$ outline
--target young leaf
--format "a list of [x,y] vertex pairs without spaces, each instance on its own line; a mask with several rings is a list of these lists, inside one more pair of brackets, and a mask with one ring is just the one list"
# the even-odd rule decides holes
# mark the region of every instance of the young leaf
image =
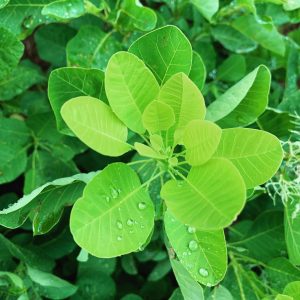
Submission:
[[181,142],[182,137],[184,130],[186,126],[190,121],[200,119],[204,119],[206,110],[203,96],[195,84],[183,73],[179,73],[172,76],[162,87],[159,93],[158,100],[167,104],[172,107],[175,115],[175,125],[170,129],[172,132],[176,131],[175,140]]
[[177,73],[182,72],[188,75],[190,71],[192,63],[192,50],[190,42],[182,32],[176,26],[166,26],[155,30],[141,37],[134,42],[128,50],[142,59],[155,75],[160,84],[162,84],[168,80],[171,76]]
[[208,21],[210,21],[214,14],[218,11],[219,7],[219,0],[212,0],[208,1],[202,0],[190,0],[190,1],[199,11]]
[[166,205],[175,216],[181,222],[195,227],[200,230],[214,230],[221,229],[229,225],[233,222],[244,206],[246,195],[245,186],[242,177],[232,163],[226,159],[212,159],[205,164],[192,168],[187,177],[181,181],[170,180],[162,187],[161,194],[162,198],[166,201]]
[[151,200],[143,185],[142,186],[137,175],[131,168],[122,163],[115,163],[108,166],[88,183],[83,193],[83,197],[76,202],[72,210],[70,222],[71,231],[76,242],[84,249],[93,255],[99,257],[107,258],[126,254],[139,249],[146,241],[153,228],[154,222],[154,208]]
[[283,157],[283,153],[280,142],[276,137],[269,133],[259,130],[247,128],[232,128],[222,130],[222,135],[220,143],[213,157],[223,157],[228,159],[236,166],[243,178],[248,189],[264,183],[274,175],[280,166]]
[[142,119],[144,127],[145,128],[150,132],[153,133],[169,129],[175,122],[175,116],[172,107],[167,104],[163,102],[158,101],[154,101],[150,102],[143,112]]
[[108,63],[108,64],[105,76],[105,88],[109,102],[113,110],[123,123],[132,130],[141,134],[145,132],[145,129],[142,123],[142,114],[148,104],[156,98],[159,91],[159,86],[154,76],[141,60],[133,54],[126,52],[118,52],[112,56]]
[[171,265],[175,276],[179,286],[184,299],[195,300],[202,300],[206,299],[204,297],[203,290],[200,284],[197,283],[191,276],[187,270],[183,267],[181,263],[174,259],[171,259]]
[[186,149],[186,160],[190,165],[194,166],[203,164],[209,160],[212,156],[216,150],[220,141],[221,136],[222,132],[221,128],[215,124],[209,121],[199,120],[194,120],[189,122],[185,129],[183,136],[183,143]]
[[134,146],[138,153],[142,156],[158,159],[166,159],[167,157],[168,156],[159,153],[154,150],[150,147],[141,143],[136,142],[134,145]]
[[61,113],[64,120],[71,130],[75,133],[77,137],[92,149],[104,155],[113,156],[118,156],[130,151],[130,146],[126,143],[127,137],[127,128],[115,115],[109,106],[97,99],[90,97],[77,97],[68,101],[62,106]]
[[93,69],[73,68],[61,68],[55,70],[51,72],[49,79],[48,86],[48,94],[51,106],[55,115],[57,126],[59,130],[63,133],[67,134],[72,135],[70,130],[64,122],[60,113],[61,108],[64,103],[70,99],[81,96],[89,96],[97,98],[102,100],[106,102],[106,97],[104,89],[104,73],[100,70]]
[[192,62],[192,64],[189,76],[193,82],[197,85],[197,87],[201,90],[203,89],[206,78],[206,68],[204,63],[201,57],[197,52],[193,51]]
[[226,272],[227,266],[227,255],[226,244],[223,230],[213,231],[200,231],[193,227],[184,225],[177,220],[175,218],[171,213],[167,211],[164,218],[165,229],[171,245],[174,249],[177,256],[182,264],[188,271],[193,278],[202,284],[212,286],[210,285],[215,285],[222,280]]
[[259,115],[263,114],[268,102],[268,96],[270,88],[271,75],[267,67],[261,65],[254,70],[233,86],[211,104],[207,109],[206,119],[215,122],[222,127],[232,127],[245,126],[255,121]]
[[284,291],[284,294],[289,296],[293,297],[294,300],[298,298],[300,294],[300,281],[294,281],[289,283],[285,286],[283,293]]

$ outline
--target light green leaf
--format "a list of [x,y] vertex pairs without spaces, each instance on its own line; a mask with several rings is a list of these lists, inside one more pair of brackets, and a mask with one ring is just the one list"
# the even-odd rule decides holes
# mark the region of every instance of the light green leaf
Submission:
[[115,116],[110,107],[98,99],[90,97],[77,97],[68,101],[62,106],[61,113],[63,118],[66,123],[79,139],[94,150],[104,155],[113,156],[119,156],[127,152],[131,149],[129,144],[126,143],[127,137],[127,127]]
[[76,31],[72,28],[64,24],[48,24],[50,25],[40,27],[35,33],[34,37],[40,58],[48,62],[49,62],[55,66],[62,66],[66,65],[66,46],[68,41],[75,35]]
[[179,221],[190,225],[202,230],[215,230],[223,228],[231,224],[235,219],[242,209],[245,203],[246,193],[244,183],[242,178],[238,171],[230,161],[223,159],[212,159],[205,164],[192,168],[187,177],[182,180],[170,180],[162,187],[161,194],[162,198],[166,201],[166,205]]
[[203,164],[209,160],[212,156],[216,150],[220,141],[222,132],[221,128],[215,124],[209,121],[199,120],[194,120],[189,122],[185,129],[183,137],[183,143],[186,149],[186,160],[190,165],[194,166]]
[[0,3],[0,9],[4,7],[8,4],[10,0],[1,0]]
[[27,273],[29,277],[34,283],[35,286],[37,286],[40,295],[52,299],[65,299],[71,296],[77,291],[77,287],[62,279],[50,273],[48,273],[29,267],[27,269]]
[[43,76],[39,67],[28,60],[22,60],[21,63],[6,76],[0,79],[0,99],[3,101],[10,100],[16,96],[19,95],[35,84],[43,82],[46,78]]
[[24,45],[9,31],[3,28],[0,28],[0,39],[1,43],[0,54],[0,79],[8,75],[17,65],[20,59],[23,54],[24,49]]
[[246,75],[246,62],[245,57],[241,55],[234,54],[230,56],[225,60],[224,60],[222,64],[218,67],[217,72],[217,79],[229,82],[235,82],[239,80]]
[[233,296],[232,295],[228,289],[221,285],[219,285],[215,287],[209,296],[207,300],[234,300]]
[[142,114],[148,104],[156,98],[159,91],[159,86],[154,76],[145,65],[144,62],[134,55],[127,52],[118,52],[111,57],[108,64],[105,76],[105,89],[112,109],[120,119],[125,124],[132,130],[141,134],[145,132],[142,122]]
[[269,262],[268,263],[265,270],[265,275],[270,284],[271,287],[279,292],[283,290],[286,285],[291,282],[300,280],[300,270],[290,262],[289,261],[288,259],[283,257],[279,257],[279,258],[274,259]]
[[227,266],[227,254],[225,238],[223,230],[213,231],[200,231],[193,227],[187,226],[179,222],[171,213],[167,211],[164,218],[165,229],[171,245],[174,249],[177,256],[182,264],[188,271],[193,278],[202,284],[210,286],[215,285],[222,280],[226,272]]
[[142,5],[139,0],[123,0],[121,6],[120,10],[118,12],[118,16],[117,21],[118,23],[124,31],[132,31],[136,28],[143,31],[149,31],[154,29],[156,25],[157,19],[155,12],[151,9]]
[[[0,271],[0,278],[1,294],[3,294],[3,290],[8,295],[12,295],[16,296],[22,294],[23,294],[26,289],[23,281],[19,276],[15,274],[10,272]],[[3,282],[4,280],[4,284]]]
[[138,153],[142,156],[158,159],[165,159],[168,157],[165,155],[161,154],[150,147],[141,143],[136,142],[135,141],[134,146]]
[[285,287],[283,292],[287,295],[293,297],[294,300],[299,300],[300,298],[300,281],[295,281],[288,283]]
[[293,300],[295,299],[291,297],[286,295],[281,294],[277,294],[277,295],[275,299],[276,300]]
[[42,15],[48,16],[60,19],[70,19],[79,17],[85,13],[84,1],[82,0],[59,0],[50,3],[45,6],[42,10]]
[[214,155],[216,157],[224,157],[228,159],[236,166],[243,178],[248,189],[264,183],[274,175],[280,166],[283,157],[283,153],[280,142],[275,136],[267,132],[259,130],[247,128],[232,128],[222,130],[222,135],[220,143]]
[[267,67],[261,65],[255,69],[213,102],[207,109],[206,119],[217,123],[222,127],[235,127],[248,125],[255,121],[259,115],[263,113],[267,105],[271,79],[271,75]]
[[187,270],[183,267],[181,263],[174,259],[171,259],[171,263],[175,277],[180,288],[182,294],[185,300],[202,300],[206,299],[204,297],[203,290],[200,284],[197,283],[191,276]]
[[204,63],[201,57],[197,52],[193,51],[192,64],[189,76],[193,82],[194,82],[197,86],[201,91],[203,89],[206,78],[206,68]]
[[239,53],[247,53],[253,51],[257,46],[256,42],[253,41],[235,29],[227,25],[223,24],[215,25],[212,29],[212,36],[219,42],[227,49],[234,52]]
[[14,119],[0,118],[0,184],[12,181],[25,171],[27,160],[27,152],[30,133],[24,122]]
[[110,57],[122,47],[111,32],[107,33],[95,26],[85,25],[87,26],[82,26],[77,34],[74,38],[70,40],[66,48],[68,65],[73,66],[91,68],[95,68],[99,69],[104,70]]
[[251,39],[259,44],[263,47],[279,55],[283,56],[285,52],[285,43],[284,36],[279,33],[273,23],[260,21],[260,22],[256,19],[254,15],[249,14],[247,15],[243,15],[235,19],[231,24],[235,29],[239,31],[247,37]]
[[166,130],[170,128],[175,122],[175,117],[174,112],[171,106],[163,102],[158,101],[154,101],[150,102],[145,109],[142,116],[143,125],[149,132],[154,133],[164,130]]
[[183,73],[179,73],[172,76],[162,87],[158,96],[158,100],[167,104],[172,107],[175,114],[175,124],[170,130],[173,134],[174,130],[176,133],[175,142],[181,142],[182,136],[185,128],[188,123],[193,120],[204,119],[206,110],[205,105],[204,99],[201,93],[195,84]]
[[158,134],[152,134],[154,135],[150,135],[150,140],[151,146],[152,146],[154,150],[159,151],[163,149],[164,145],[163,138]]
[[300,205],[299,201],[300,199],[300,195],[298,195],[298,199],[291,199],[287,201],[284,207],[284,221],[285,237],[288,253],[289,259],[293,264],[298,265],[300,264],[300,209]]
[[188,75],[190,71],[192,63],[192,50],[190,42],[182,32],[176,26],[166,26],[155,30],[141,37],[134,42],[129,49],[130,52],[136,55],[143,60],[148,67],[149,67],[156,77],[160,84],[162,84],[168,80],[171,76],[177,73],[182,72]]
[[218,11],[219,7],[219,0],[208,0],[210,1],[202,0],[190,0],[190,1],[199,11],[206,19],[210,21],[214,14]]
[[154,226],[154,208],[151,200],[145,188],[141,184],[137,175],[131,168],[122,163],[115,163],[108,166],[87,185],[84,191],[83,197],[76,202],[72,210],[70,222],[71,231],[76,242],[84,249],[93,255],[99,257],[107,258],[126,254],[135,251],[145,243]]
[[295,10],[300,8],[300,1],[298,0],[287,0],[285,1],[284,2],[283,7],[286,11],[290,11]]
[[104,73],[100,70],[93,69],[75,68],[61,68],[55,70],[51,72],[49,79],[48,86],[48,94],[51,106],[55,115],[57,126],[60,131],[66,134],[73,135],[63,120],[60,113],[61,108],[64,103],[72,98],[80,96],[89,96],[94,97],[106,102],[106,98],[104,88]]
[[51,182],[46,183],[33,191],[29,194],[25,195],[12,205],[7,208],[0,211],[0,225],[13,229],[21,226],[27,219],[31,212],[35,218],[41,216],[41,230],[43,227],[43,222],[47,222],[47,219],[51,219],[52,213],[57,214],[65,205],[71,205],[81,196],[84,185],[96,174],[90,173],[88,174],[79,174],[69,177],[57,179]]

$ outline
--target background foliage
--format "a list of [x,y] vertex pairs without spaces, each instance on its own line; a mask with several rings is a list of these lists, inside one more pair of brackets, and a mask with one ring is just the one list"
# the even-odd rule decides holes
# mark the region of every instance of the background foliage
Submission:
[[[296,0],[244,0],[226,1],[210,0],[140,1],[24,0],[0,0],[0,182],[1,186],[0,213],[0,299],[11,299],[144,299],[300,299],[300,178],[299,157],[300,153],[299,130],[300,98],[299,85],[300,63],[300,2]],[[127,50],[131,44],[146,32],[170,24],[178,26],[192,43],[194,64],[190,76],[200,89],[208,106],[216,100],[231,101],[230,95],[224,93],[237,82],[242,82],[243,92],[247,94],[250,88],[260,89],[259,84],[269,80],[264,64],[272,73],[270,96],[264,91],[262,97],[268,105],[267,110],[253,105],[238,122],[249,127],[262,129],[276,135],[281,141],[285,155],[280,170],[263,186],[248,190],[247,204],[239,218],[225,231],[229,264],[225,278],[218,287],[200,286],[175,258],[174,249],[169,245],[161,222],[157,220],[151,240],[145,249],[118,258],[100,259],[89,255],[75,244],[69,229],[70,208],[81,195],[86,183],[108,164],[120,160],[98,154],[73,137],[56,107],[73,97],[88,95],[106,100],[103,85],[103,73],[111,56],[117,51]],[[223,127],[234,126],[230,115],[224,114],[218,124]],[[205,236],[207,243],[222,242],[222,236]],[[130,153],[121,157],[122,162],[130,162],[134,159]],[[166,81],[159,66],[155,71],[162,82]],[[172,215],[167,215],[165,227],[172,226]],[[18,209],[10,211],[11,205],[21,198]],[[150,176],[143,169],[139,174],[143,179]],[[245,99],[252,102],[250,92]],[[152,193],[157,194],[154,183]],[[176,243],[169,235],[171,244]]]

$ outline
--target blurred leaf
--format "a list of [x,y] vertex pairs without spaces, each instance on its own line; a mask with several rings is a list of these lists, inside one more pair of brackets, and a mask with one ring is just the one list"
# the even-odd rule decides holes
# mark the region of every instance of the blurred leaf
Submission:
[[206,68],[204,63],[201,57],[197,52],[193,51],[192,65],[191,68],[189,76],[191,79],[197,86],[200,90],[202,90],[204,86],[206,78]]
[[48,16],[60,19],[68,19],[75,18],[79,17],[85,13],[84,2],[83,0],[59,0],[57,1],[51,1],[50,3],[43,7],[42,11],[42,15],[47,16]]
[[219,7],[219,0],[212,0],[208,1],[202,0],[189,0],[199,11],[206,19],[210,21],[214,14],[218,11]]
[[167,275],[171,270],[171,267],[169,259],[167,259],[165,260],[157,263],[157,264],[152,270],[149,275],[147,279],[149,281],[157,281],[161,279]]

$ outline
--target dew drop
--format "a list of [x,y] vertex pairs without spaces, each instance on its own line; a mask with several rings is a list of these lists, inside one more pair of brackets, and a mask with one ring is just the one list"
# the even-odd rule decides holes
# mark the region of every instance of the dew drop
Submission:
[[198,248],[198,244],[195,240],[191,240],[188,245],[189,249],[192,251],[196,251]]
[[119,235],[117,238],[118,241],[121,241],[122,239],[121,235],[120,237]]
[[118,197],[119,193],[117,189],[113,188],[111,188],[111,195],[113,199],[116,199]]
[[108,196],[106,196],[105,199],[108,203],[110,201],[110,197]]
[[199,270],[199,274],[204,277],[207,277],[209,273],[208,273],[207,269],[203,268],[200,268]]
[[195,233],[196,232],[196,228],[194,227],[189,226],[187,229],[188,232],[191,233]]
[[120,229],[124,228],[123,227],[123,225],[121,221],[117,221],[117,227]]
[[146,203],[144,202],[140,202],[139,204],[138,202],[138,207],[140,210],[144,210],[146,207]]
[[127,221],[127,225],[130,226],[131,226],[135,223],[134,222],[132,219],[128,219]]

